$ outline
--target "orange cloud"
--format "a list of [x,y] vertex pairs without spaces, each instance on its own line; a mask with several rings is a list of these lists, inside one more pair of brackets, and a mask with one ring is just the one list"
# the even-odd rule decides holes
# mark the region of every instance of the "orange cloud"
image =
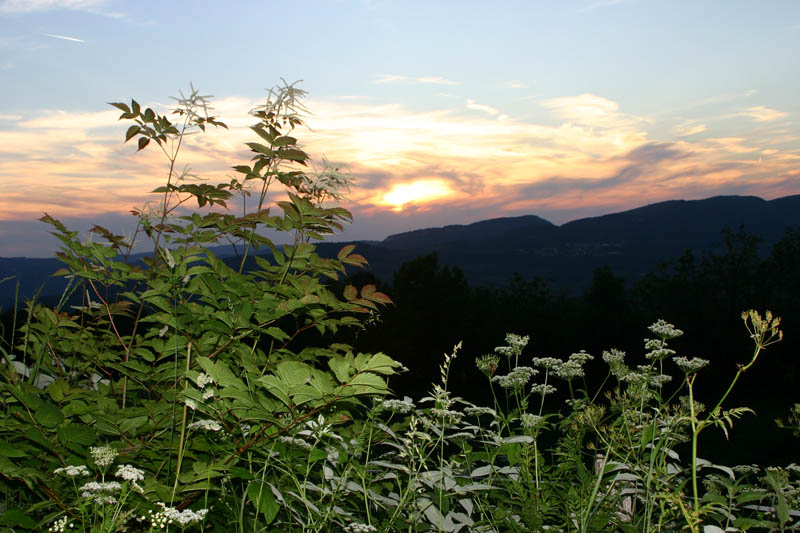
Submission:
[[[588,93],[539,101],[553,119],[545,123],[521,120],[512,116],[500,121],[496,108],[468,100],[468,106],[419,112],[397,104],[374,105],[368,101],[311,99],[306,106],[315,113],[306,119],[310,128],[295,133],[316,161],[322,157],[347,163],[356,179],[347,207],[361,214],[402,216],[440,209],[483,217],[528,212],[545,215],[549,212],[594,208],[625,208],[671,198],[698,198],[726,192],[776,196],[798,192],[795,173],[800,165],[794,129],[770,135],[758,134],[717,135],[693,141],[691,135],[708,131],[704,125],[686,120],[669,138],[652,139],[648,127],[652,120],[628,115],[616,101]],[[0,220],[32,219],[46,211],[55,216],[90,217],[99,212],[123,213],[155,197],[146,193],[164,182],[168,163],[155,146],[137,154],[132,143],[122,144],[126,123],[117,120],[119,113],[113,110],[73,112],[49,111],[0,123],[0,178],[5,186],[0,192]],[[246,113],[262,101],[233,97],[214,101],[215,113],[230,127],[188,137],[178,167],[216,183],[236,175],[231,166],[249,161],[250,153],[242,143],[257,140],[248,127],[256,121]]]

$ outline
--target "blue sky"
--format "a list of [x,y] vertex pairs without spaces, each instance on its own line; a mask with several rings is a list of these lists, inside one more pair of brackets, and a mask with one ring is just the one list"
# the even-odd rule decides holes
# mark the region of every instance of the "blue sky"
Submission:
[[347,163],[356,181],[348,205],[356,219],[341,238],[380,239],[391,233],[422,227],[533,213],[557,223],[675,198],[695,199],[721,194],[746,194],[769,198],[800,193],[800,102],[800,0],[724,1],[581,0],[505,2],[490,6],[479,2],[348,1],[288,2],[127,2],[96,0],[0,0],[0,183],[0,255],[49,256],[57,246],[38,219],[44,211],[79,230],[100,222],[117,232],[134,226],[128,210],[144,203],[165,172],[156,152],[138,154],[122,143],[125,127],[106,103],[131,99],[166,110],[172,96],[192,84],[215,98],[217,111],[232,129],[188,147],[185,163],[210,180],[230,175],[230,167],[247,161],[248,110],[263,101],[267,89],[283,79],[304,81],[311,129],[298,135],[311,155]]

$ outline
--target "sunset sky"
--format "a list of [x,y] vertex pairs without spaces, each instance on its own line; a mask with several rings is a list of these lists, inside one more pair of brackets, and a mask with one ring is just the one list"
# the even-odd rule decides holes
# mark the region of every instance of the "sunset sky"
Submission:
[[51,257],[58,244],[38,218],[45,212],[79,231],[98,223],[116,232],[131,231],[136,221],[127,212],[154,198],[146,192],[163,183],[167,162],[156,149],[136,154],[134,144],[122,144],[127,125],[107,103],[131,100],[165,111],[190,84],[213,96],[215,112],[230,128],[191,138],[179,164],[214,183],[234,174],[230,167],[249,161],[248,141],[256,141],[248,111],[265,101],[266,90],[284,79],[307,91],[308,127],[295,135],[316,161],[324,157],[347,165],[356,181],[347,204],[356,220],[338,239],[382,239],[392,233],[433,226],[469,223],[493,217],[535,214],[557,223],[672,199],[696,199],[723,194],[753,195],[768,199],[800,193],[800,0],[574,0],[486,2],[361,0],[216,2],[206,1],[127,2],[110,0],[0,0],[0,256]]

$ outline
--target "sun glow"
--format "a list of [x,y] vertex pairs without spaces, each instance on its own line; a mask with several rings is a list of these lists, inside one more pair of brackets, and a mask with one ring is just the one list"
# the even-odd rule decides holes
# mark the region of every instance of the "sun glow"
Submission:
[[437,180],[421,180],[410,183],[396,184],[390,191],[383,195],[381,203],[392,206],[393,211],[402,211],[405,206],[410,203],[414,203],[425,202],[451,195],[454,191],[444,182]]

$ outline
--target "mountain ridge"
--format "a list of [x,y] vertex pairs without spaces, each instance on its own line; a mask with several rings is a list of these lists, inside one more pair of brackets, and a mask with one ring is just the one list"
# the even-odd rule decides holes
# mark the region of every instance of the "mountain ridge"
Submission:
[[[438,252],[440,263],[459,267],[472,285],[503,286],[517,273],[527,278],[542,277],[558,287],[570,290],[582,290],[590,281],[594,269],[607,264],[629,281],[634,281],[663,261],[676,258],[687,249],[704,252],[723,250],[725,245],[724,228],[735,231],[740,229],[761,239],[764,247],[777,242],[788,227],[800,227],[800,194],[768,200],[753,196],[726,195],[697,200],[669,200],[614,213],[580,219],[556,225],[537,215],[493,218],[469,224],[419,229],[390,235],[381,241],[351,241],[367,259],[375,276],[389,282],[394,272],[402,263],[432,252]],[[17,280],[22,288],[21,296],[28,299],[45,279],[44,296],[58,294],[64,282],[47,277],[62,266],[57,259],[0,258],[0,280],[11,278],[0,284],[0,307],[5,308],[13,301]],[[348,242],[323,242],[318,244],[320,255],[332,256]],[[220,256],[231,256],[230,247],[220,246],[211,249]]]

